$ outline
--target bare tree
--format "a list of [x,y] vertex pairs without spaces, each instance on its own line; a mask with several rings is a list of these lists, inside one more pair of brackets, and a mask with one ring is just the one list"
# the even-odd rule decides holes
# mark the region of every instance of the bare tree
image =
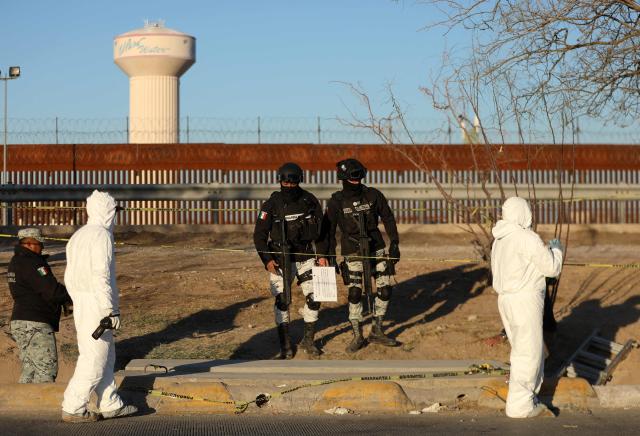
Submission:
[[[489,76],[484,73],[489,66],[488,61],[478,56],[463,66],[445,65],[429,86],[421,89],[435,109],[445,114],[450,121],[458,125],[467,141],[474,166],[463,173],[454,174],[451,182],[468,186],[479,183],[485,198],[454,198],[448,189],[448,185],[438,178],[438,171],[448,171],[447,163],[439,153],[439,145],[417,144],[405,118],[405,112],[398,102],[391,87],[387,87],[389,107],[386,115],[376,116],[368,93],[362,87],[345,83],[365,111],[350,110],[350,119],[341,121],[351,127],[369,129],[387,146],[402,154],[416,169],[425,172],[427,180],[436,187],[465,230],[473,236],[472,243],[479,258],[488,266],[493,240],[491,230],[498,218],[495,213],[506,198],[504,185],[512,185],[518,195],[530,198],[535,217],[538,206],[532,168],[533,156],[528,152],[530,145],[526,140],[526,132],[534,126],[545,125],[553,141],[552,146],[560,147],[564,157],[564,146],[571,147],[568,154],[572,155],[574,141],[572,124],[573,116],[570,105],[559,106],[554,114],[547,105],[542,108],[543,120],[518,98],[518,85],[513,72],[496,70]],[[505,179],[505,165],[509,163],[503,152],[503,145],[516,142],[527,150],[524,179]],[[559,195],[556,205],[559,211],[554,236],[563,238],[568,245],[569,221],[564,212],[566,205],[561,193],[563,176],[567,168],[561,159],[556,170]],[[558,282],[550,283],[549,297],[555,299]],[[506,133],[515,126],[519,134],[515,139]],[[539,100],[547,104],[550,97],[543,90]],[[399,137],[408,138],[409,144],[398,145]],[[434,169],[432,162],[439,162]]]
[[543,108],[553,114],[564,111],[569,102],[575,115],[601,116],[619,123],[637,120],[640,110],[640,2],[629,0],[594,1],[590,0],[511,1],[489,0],[423,0],[419,1],[436,7],[444,13],[444,18],[428,24],[428,28],[443,26],[448,31],[459,28],[470,30],[475,40],[474,50],[479,57],[491,61],[481,72],[484,77],[492,77],[505,71],[517,76],[518,92],[516,96],[523,106],[533,110]]

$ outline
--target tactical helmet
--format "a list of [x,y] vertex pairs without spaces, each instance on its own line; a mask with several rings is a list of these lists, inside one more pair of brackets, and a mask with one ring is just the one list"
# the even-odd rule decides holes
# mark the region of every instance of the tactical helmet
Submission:
[[289,162],[284,164],[278,169],[277,174],[279,182],[287,182],[299,184],[303,181],[303,172],[302,168],[298,165],[292,162]]
[[367,174],[367,169],[357,159],[349,158],[338,162],[336,165],[337,169],[337,176],[339,180],[359,180],[365,178]]

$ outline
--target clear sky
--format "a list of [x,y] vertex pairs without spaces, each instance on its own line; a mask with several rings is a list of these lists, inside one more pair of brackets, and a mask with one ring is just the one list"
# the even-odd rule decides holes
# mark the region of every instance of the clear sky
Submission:
[[149,1],[26,0],[3,2],[0,14],[0,69],[5,73],[8,65],[22,66],[22,77],[9,84],[10,118],[98,118],[121,117],[128,115],[128,78],[113,62],[112,43],[116,35],[142,26],[145,19],[163,19],[168,27],[196,36],[196,63],[181,79],[181,116],[226,118],[345,116],[344,103],[358,107],[349,92],[335,81],[360,82],[374,98],[384,99],[384,84],[392,83],[399,99],[410,108],[409,115],[416,118],[442,117],[435,114],[418,88],[427,83],[430,71],[437,69],[443,49],[454,42],[444,38],[442,29],[426,31],[419,30],[434,17],[431,8],[411,1],[371,0],[272,0]]

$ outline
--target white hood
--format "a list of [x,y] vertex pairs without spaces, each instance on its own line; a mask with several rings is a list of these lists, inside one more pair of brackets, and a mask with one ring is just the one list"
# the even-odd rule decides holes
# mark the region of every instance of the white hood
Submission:
[[110,194],[96,190],[94,190],[92,194],[86,200],[86,206],[88,217],[88,224],[99,225],[108,229],[112,228],[114,222],[116,203],[114,199]]
[[502,220],[498,221],[492,230],[492,234],[496,239],[500,239],[520,229],[530,229],[532,222],[532,213],[528,201],[519,197],[509,197],[502,206]]

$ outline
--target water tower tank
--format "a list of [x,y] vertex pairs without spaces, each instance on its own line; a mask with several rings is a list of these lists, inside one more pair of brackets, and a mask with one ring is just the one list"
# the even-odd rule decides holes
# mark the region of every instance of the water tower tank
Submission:
[[114,61],[130,78],[130,98],[129,143],[179,143],[179,79],[195,62],[195,37],[164,27],[163,22],[145,22],[144,27],[117,36],[114,40]]

